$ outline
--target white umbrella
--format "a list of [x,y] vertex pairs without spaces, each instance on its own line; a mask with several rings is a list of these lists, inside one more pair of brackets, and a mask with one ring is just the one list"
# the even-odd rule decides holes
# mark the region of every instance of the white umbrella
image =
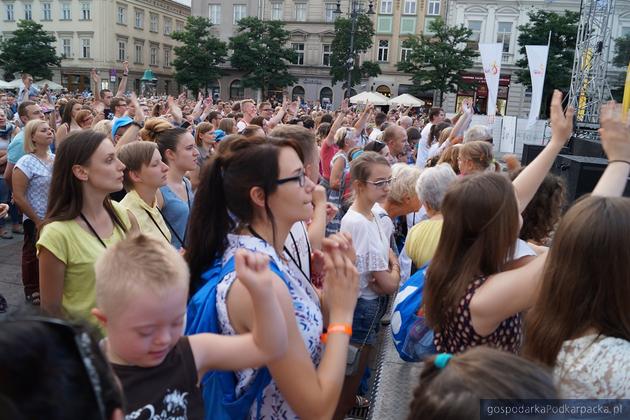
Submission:
[[0,80],[0,89],[11,89],[11,87],[10,83],[3,80]]
[[390,98],[390,103],[396,105],[400,105],[412,107],[420,107],[425,105],[425,102],[409,94],[403,94],[391,99]]
[[59,84],[49,80],[42,80],[35,83],[39,88],[43,88],[44,85],[47,84],[49,89],[54,91],[63,89],[63,86]]
[[23,86],[21,79],[16,79],[10,82],[9,83],[9,88],[12,89],[18,89]]
[[366,91],[368,92],[363,92],[351,97],[349,102],[354,104],[370,102],[369,103],[380,106],[385,106],[389,104],[389,99],[385,96],[377,92],[372,92]]

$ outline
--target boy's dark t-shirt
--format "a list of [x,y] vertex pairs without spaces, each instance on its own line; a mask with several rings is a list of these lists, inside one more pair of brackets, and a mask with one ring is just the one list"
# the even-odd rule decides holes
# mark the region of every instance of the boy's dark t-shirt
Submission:
[[183,336],[169,353],[160,365],[149,368],[112,364],[114,371],[122,383],[126,402],[126,419],[142,420],[157,419],[203,419],[204,415],[202,398],[200,389],[197,385],[197,372],[192,351],[187,337]]

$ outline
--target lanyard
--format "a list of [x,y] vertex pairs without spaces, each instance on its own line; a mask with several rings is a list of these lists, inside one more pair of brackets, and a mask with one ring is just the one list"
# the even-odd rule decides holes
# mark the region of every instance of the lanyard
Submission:
[[[149,217],[155,226],[166,240],[169,242],[171,241],[168,238],[157,223],[155,219],[152,216],[150,212],[146,209],[144,209],[146,213]],[[182,245],[183,247],[183,242]]]
[[[94,228],[83,214],[84,213],[80,213],[80,216],[82,219],[87,225],[93,234],[98,240],[102,245],[103,247],[107,249],[107,246],[100,236],[98,234]],[[114,229],[118,229],[116,223],[112,223],[114,224]]]
[[[287,255],[298,268],[302,274],[309,283],[311,282],[310,276],[307,275],[303,268],[298,246],[294,236],[293,236],[292,232],[289,232],[292,241],[295,249],[297,253],[296,254],[297,259],[294,257],[286,246],[283,247],[284,251]],[[306,236],[307,245],[308,253],[308,270],[310,274],[311,268],[310,266],[311,262],[310,260],[311,252],[310,244],[308,240],[308,235],[302,224],[302,227]]]

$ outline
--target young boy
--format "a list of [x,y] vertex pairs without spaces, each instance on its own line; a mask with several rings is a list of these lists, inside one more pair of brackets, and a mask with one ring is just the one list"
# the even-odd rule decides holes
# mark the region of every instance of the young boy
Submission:
[[251,294],[256,324],[251,333],[234,336],[224,336],[213,334],[182,336],[185,320],[189,280],[189,272],[185,261],[174,248],[160,240],[140,234],[120,242],[106,251],[95,265],[97,306],[92,312],[108,333],[103,346],[106,354],[122,384],[127,402],[127,418],[140,419],[167,418],[194,419],[203,418],[203,405],[198,382],[208,370],[236,370],[264,365],[282,356],[287,348],[287,330],[283,315],[272,289],[273,277],[269,269],[267,257],[242,250],[235,255],[235,268],[237,276]]

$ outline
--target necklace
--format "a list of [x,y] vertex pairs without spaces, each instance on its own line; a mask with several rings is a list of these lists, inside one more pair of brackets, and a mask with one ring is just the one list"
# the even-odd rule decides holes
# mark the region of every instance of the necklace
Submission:
[[51,159],[48,163],[48,164],[40,159],[35,153],[31,153],[31,157],[32,155],[48,173],[48,174],[52,174],[52,166],[53,161]]

